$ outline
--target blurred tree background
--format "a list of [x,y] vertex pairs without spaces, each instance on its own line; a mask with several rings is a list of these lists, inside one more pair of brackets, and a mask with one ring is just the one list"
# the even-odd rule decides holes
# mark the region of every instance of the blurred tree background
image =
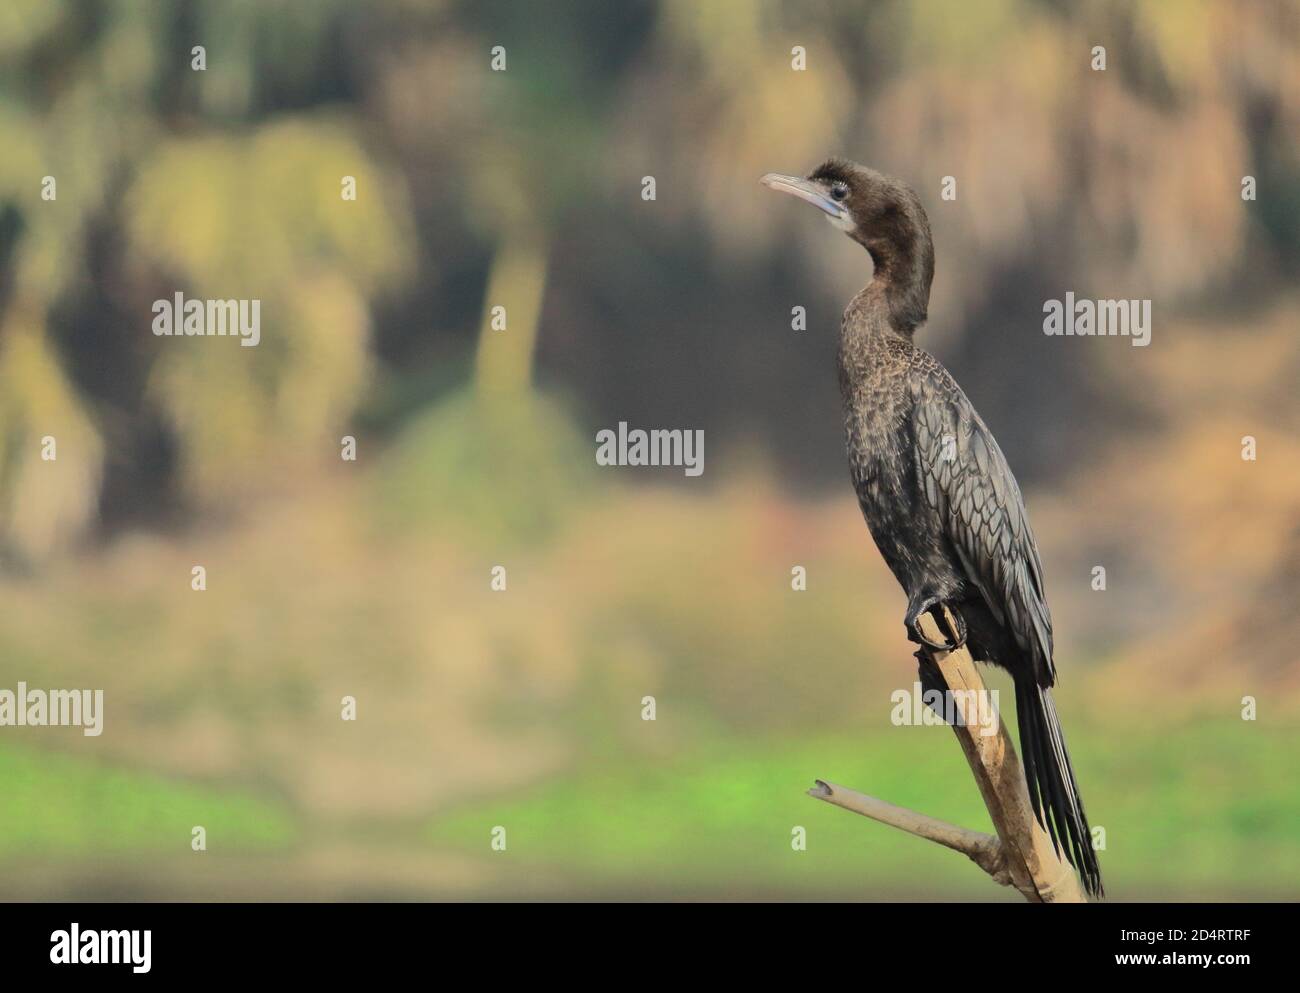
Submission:
[[[668,896],[990,897],[986,879],[958,858],[809,801],[801,791],[821,775],[976,828],[987,818],[947,729],[893,727],[888,695],[913,679],[899,593],[877,557],[847,486],[833,361],[840,309],[870,275],[865,253],[757,185],[764,171],[805,172],[832,153],[861,160],[912,183],[930,210],[939,262],[925,344],[947,363],[995,431],[1024,487],[1044,552],[1064,683],[1059,700],[1093,821],[1107,828],[1107,891],[1121,897],[1288,897],[1300,894],[1300,789],[1288,769],[1300,741],[1300,498],[1300,9],[1285,0],[889,2],[394,0],[9,0],[0,12],[0,686],[104,688],[105,732],[0,728],[0,852],[10,897]],[[594,434],[618,423],[705,429],[707,472],[596,470]],[[1042,303],[1065,295],[1152,299],[1153,343],[1044,336]],[[153,336],[151,305],[175,295],[261,299],[262,343]],[[208,827],[209,852],[190,853],[192,825]],[[809,828],[809,851],[790,851],[791,826]],[[508,828],[508,853],[489,851],[492,826]],[[489,590],[492,566],[508,567],[507,593]],[[357,462],[338,458],[342,435],[358,437]],[[339,721],[342,696],[358,698],[359,720]],[[790,590],[792,566],[808,568],[808,591]],[[208,569],[208,591],[189,589],[193,565]],[[1242,697],[1259,700],[1259,720],[1240,720]],[[808,308],[808,331],[790,330],[794,305]],[[658,720],[640,720],[644,695],[657,697]]]

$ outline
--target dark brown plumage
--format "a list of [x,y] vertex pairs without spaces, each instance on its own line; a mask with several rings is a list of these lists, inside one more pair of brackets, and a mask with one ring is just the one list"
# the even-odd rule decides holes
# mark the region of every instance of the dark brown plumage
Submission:
[[1051,696],[1056,679],[1051,626],[1038,551],[1018,485],[994,437],[948,371],[911,339],[915,329],[926,319],[934,258],[928,219],[916,193],[895,179],[844,160],[829,160],[806,178],[766,175],[764,183],[820,207],[831,221],[872,255],[875,276],[848,304],[840,330],[839,375],[852,480],[874,542],[909,599],[905,622],[911,639],[923,643],[918,621],[924,612],[945,603],[958,621],[954,642],[966,644],[975,659],[1004,667],[1014,676],[1021,747],[1031,799],[1038,818],[1077,871],[1090,895],[1102,893],[1101,878],[1085,814]]

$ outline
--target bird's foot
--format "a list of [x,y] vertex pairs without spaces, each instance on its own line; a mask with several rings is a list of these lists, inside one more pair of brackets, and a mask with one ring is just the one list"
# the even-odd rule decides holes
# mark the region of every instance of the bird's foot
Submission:
[[[955,651],[966,643],[968,631],[965,620],[957,610],[945,607],[943,600],[936,596],[919,595],[910,602],[905,618],[905,624],[909,640],[931,650],[942,651]],[[947,642],[935,642],[926,636],[920,623],[921,619],[927,612],[931,611],[941,635],[947,638]]]

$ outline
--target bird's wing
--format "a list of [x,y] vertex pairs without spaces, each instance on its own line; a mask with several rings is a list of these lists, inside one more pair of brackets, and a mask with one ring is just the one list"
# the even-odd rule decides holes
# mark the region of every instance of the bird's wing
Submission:
[[918,375],[912,376],[914,434],[919,483],[925,499],[955,549],[972,584],[979,589],[996,619],[1012,634],[1018,646],[1033,662],[1034,676],[1041,687],[1055,684],[1051,619],[1045,597],[1041,563],[1020,490],[998,444],[955,381],[933,357],[917,349]]

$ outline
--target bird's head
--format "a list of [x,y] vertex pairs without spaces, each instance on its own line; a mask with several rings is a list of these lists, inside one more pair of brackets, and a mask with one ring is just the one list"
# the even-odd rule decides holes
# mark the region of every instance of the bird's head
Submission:
[[875,246],[884,247],[914,237],[920,227],[929,228],[925,213],[916,194],[904,184],[879,172],[843,159],[832,158],[823,163],[805,178],[772,173],[763,176],[761,182],[772,189],[792,195],[819,208],[833,225],[874,253]]
[[904,182],[848,160],[831,158],[804,178],[773,173],[765,174],[760,181],[769,188],[792,195],[822,210],[833,225],[867,249],[873,259],[878,280],[891,285],[898,298],[899,320],[913,325],[923,320],[933,271],[933,250],[928,219],[918,196]]

